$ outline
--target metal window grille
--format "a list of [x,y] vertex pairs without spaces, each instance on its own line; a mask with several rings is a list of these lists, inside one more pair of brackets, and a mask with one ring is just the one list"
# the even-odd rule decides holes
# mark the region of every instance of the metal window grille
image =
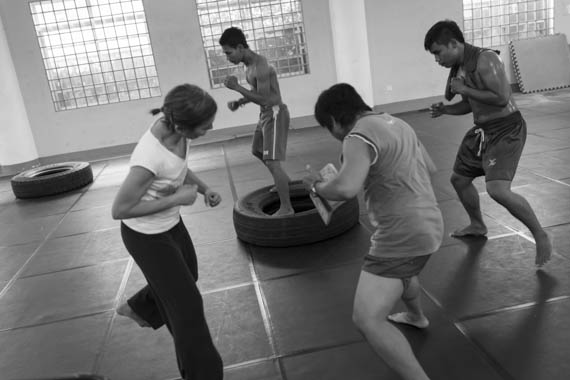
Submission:
[[218,42],[221,35],[226,28],[233,26],[238,27],[243,30],[250,48],[268,59],[269,63],[274,67],[279,77],[285,77],[305,74],[309,73],[309,67],[301,4],[301,0],[196,0],[199,20],[211,84],[212,88],[221,87],[226,75],[236,75],[243,82],[245,78],[243,65],[236,66],[228,62]]
[[464,10],[464,36],[466,41],[477,46],[486,47],[494,47],[507,44],[512,40],[518,40],[549,35],[554,33],[554,15],[553,0],[463,0]]
[[55,110],[60,111],[159,96],[161,93],[142,0],[44,0],[29,3],[31,12],[51,92]]

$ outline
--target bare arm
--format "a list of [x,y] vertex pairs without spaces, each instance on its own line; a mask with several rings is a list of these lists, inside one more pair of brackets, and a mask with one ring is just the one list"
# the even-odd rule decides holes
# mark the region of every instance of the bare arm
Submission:
[[465,97],[460,102],[453,104],[449,105],[445,105],[441,102],[437,103],[431,105],[430,110],[431,117],[435,118],[445,114],[450,115],[463,115],[472,112],[471,106]]
[[244,97],[237,100],[237,101],[240,106],[244,105],[251,102],[248,99]]
[[360,139],[354,138],[349,138],[344,140],[343,145],[343,163],[337,177],[328,182],[317,182],[315,185],[316,192],[325,199],[334,200],[347,200],[355,197],[362,188],[367,176],[372,159],[369,145]]
[[208,190],[209,190],[209,187],[201,180],[188,168],[187,171],[186,176],[183,183],[186,184],[193,184],[198,186],[198,190],[197,188],[198,193],[203,194]]
[[236,77],[232,76],[227,77],[224,82],[225,86],[240,93],[244,98],[237,101],[239,106],[248,102],[252,102],[261,106],[271,106],[279,103],[279,99],[277,94],[271,94],[271,84],[270,80],[271,70],[267,62],[263,61],[258,63],[255,69],[256,71],[256,91],[249,90],[239,84]]
[[449,115],[462,115],[467,114],[472,112],[471,106],[467,100],[467,99],[463,98],[460,102],[449,105],[444,105],[443,108],[443,113]]
[[214,207],[218,205],[222,200],[221,196],[216,192],[212,190],[201,180],[188,168],[186,176],[184,180],[184,184],[197,185],[197,192],[203,195],[206,206]]
[[115,198],[112,208],[112,215],[113,219],[127,219],[149,215],[171,208],[178,205],[192,204],[196,197],[196,186],[182,186],[175,192],[165,197],[153,200],[143,201],[142,197],[152,183],[155,174],[144,168],[139,166],[134,166],[130,170],[118,193]]
[[503,63],[497,54],[490,52],[482,52],[479,57],[477,67],[477,75],[481,82],[479,87],[484,88],[484,90],[468,87],[461,78],[455,78],[451,83],[453,91],[478,102],[490,105],[503,107],[507,105],[512,93],[510,84],[507,79]]

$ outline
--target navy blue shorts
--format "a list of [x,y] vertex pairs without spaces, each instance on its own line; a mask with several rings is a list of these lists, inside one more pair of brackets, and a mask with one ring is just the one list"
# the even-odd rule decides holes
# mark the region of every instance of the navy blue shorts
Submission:
[[459,148],[453,170],[457,174],[465,177],[474,178],[485,175],[485,181],[500,180],[513,180],[525,144],[527,134],[526,123],[519,111],[502,118],[493,120],[486,123],[478,124],[467,132]]

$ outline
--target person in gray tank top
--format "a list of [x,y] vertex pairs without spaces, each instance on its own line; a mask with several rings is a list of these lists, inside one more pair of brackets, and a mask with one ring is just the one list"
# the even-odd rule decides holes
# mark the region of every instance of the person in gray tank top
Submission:
[[[366,207],[371,223],[375,230],[371,237],[371,247],[365,256],[354,300],[353,320],[356,326],[379,356],[404,379],[425,380],[429,378],[417,360],[408,342],[401,332],[389,322],[403,323],[424,329],[430,324],[421,307],[420,300],[421,291],[418,275],[427,262],[431,254],[439,249],[443,235],[443,220],[432,189],[430,173],[435,171],[435,166],[412,128],[404,121],[384,113],[374,113],[351,85],[342,83],[335,85],[321,93],[315,106],[315,117],[321,126],[326,127],[335,139],[342,141],[342,164],[337,176],[325,183],[318,173],[310,173],[303,180],[307,188],[321,197],[331,200],[345,200],[355,197],[363,189]],[[407,312],[389,314],[400,297],[407,307]]]

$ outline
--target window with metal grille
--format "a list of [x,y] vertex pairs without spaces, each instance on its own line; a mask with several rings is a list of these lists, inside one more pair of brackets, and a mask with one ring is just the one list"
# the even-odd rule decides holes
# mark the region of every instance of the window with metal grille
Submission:
[[60,111],[158,96],[161,94],[142,0],[45,0],[30,2],[30,7],[55,109]]
[[464,10],[464,35],[466,42],[483,47],[493,47],[507,44],[512,40],[518,40],[554,34],[554,17],[553,0],[463,0]]
[[232,26],[240,28],[244,32],[248,44],[251,49],[267,58],[269,62],[275,69],[279,77],[295,76],[309,73],[309,68],[301,4],[301,0],[196,0],[197,9],[206,58],[212,87],[221,87],[226,75],[236,75],[243,82],[245,78],[243,64],[237,67],[227,60],[218,42],[224,30]]

